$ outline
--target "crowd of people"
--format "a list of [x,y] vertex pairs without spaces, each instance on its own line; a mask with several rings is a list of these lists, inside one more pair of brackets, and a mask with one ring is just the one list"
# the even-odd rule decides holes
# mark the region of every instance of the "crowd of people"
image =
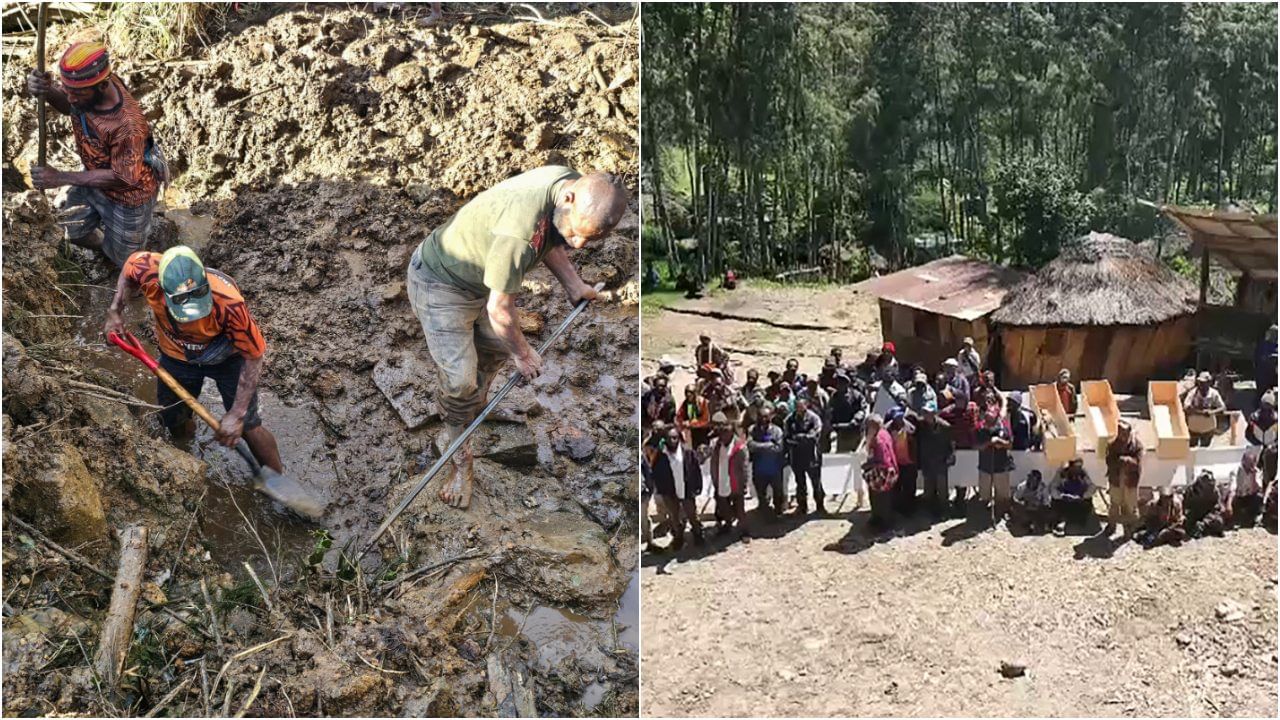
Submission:
[[[714,533],[734,533],[747,543],[753,535],[744,510],[748,485],[759,502],[761,522],[772,522],[788,511],[807,517],[812,496],[817,516],[828,515],[821,475],[824,454],[865,450],[861,484],[852,490],[854,512],[869,504],[871,532],[890,532],[900,518],[926,512],[935,521],[975,514],[1031,532],[1064,532],[1093,518],[1095,483],[1078,457],[1046,477],[1034,469],[1014,483],[1012,451],[1038,450],[1054,427],[1020,391],[1001,391],[971,337],[932,374],[923,365],[901,361],[891,341],[857,362],[845,361],[841,348],[832,348],[816,376],[800,372],[798,359],[788,359],[781,370],[748,370],[740,377],[727,351],[703,334],[694,350],[695,379],[677,392],[670,386],[675,364],[664,362],[642,385],[643,538],[650,552],[663,552],[654,539],[664,529],[672,534],[671,550],[683,548],[687,529],[696,544],[706,540],[697,502],[706,481],[714,501]],[[1139,495],[1144,447],[1128,418],[1121,418],[1104,454],[1108,506],[1107,533],[1122,525],[1126,534],[1148,546],[1221,532],[1229,526],[1276,522],[1276,390],[1263,391],[1248,419],[1248,447],[1238,468],[1222,479],[1206,471],[1185,490],[1160,490],[1141,508]],[[1190,373],[1179,387],[1193,446],[1209,446],[1227,408],[1210,372]],[[977,450],[978,486],[976,496],[948,481],[959,448]],[[1062,368],[1053,384],[1068,417],[1080,410],[1070,371]],[[789,467],[795,479],[794,505],[790,505],[783,476]],[[656,526],[650,516],[650,502],[655,502]]]

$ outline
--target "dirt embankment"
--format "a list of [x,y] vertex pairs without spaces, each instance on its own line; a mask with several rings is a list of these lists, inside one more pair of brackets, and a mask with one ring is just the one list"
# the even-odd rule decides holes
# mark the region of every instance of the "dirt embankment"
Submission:
[[[488,424],[478,437],[477,495],[467,513],[444,507],[427,488],[353,580],[337,563],[338,548],[366,536],[435,458],[434,370],[403,290],[407,258],[423,234],[477,192],[515,172],[552,161],[625,174],[634,188],[637,46],[628,8],[595,8],[615,29],[574,13],[543,23],[516,21],[477,5],[474,16],[434,29],[403,15],[349,10],[291,11],[242,27],[184,63],[122,68],[181,173],[169,199],[191,203],[193,215],[170,208],[157,241],[197,244],[207,263],[236,277],[269,342],[262,414],[280,440],[288,470],[326,502],[332,549],[312,565],[310,531],[233,487],[245,474],[202,433],[191,449],[204,463],[168,444],[145,409],[120,403],[150,386],[126,365],[102,361],[107,352],[78,315],[100,314],[104,291],[77,286],[113,280],[83,253],[59,254],[55,231],[39,197],[6,194],[5,210],[5,434],[6,508],[68,546],[85,542],[102,568],[114,565],[112,530],[131,520],[153,527],[148,579],[179,615],[221,635],[212,639],[159,612],[143,612],[129,662],[137,671],[124,693],[98,693],[86,670],[110,588],[68,567],[36,540],[6,527],[4,577],[23,584],[5,618],[6,712],[146,712],[174,689],[168,710],[236,712],[262,676],[251,714],[490,714],[496,701],[491,685],[504,667],[526,677],[542,714],[634,714],[637,704],[633,608],[626,593],[635,566],[636,222],[633,214],[605,241],[574,256],[586,280],[606,282],[608,292],[547,355],[547,375],[510,396],[505,422]],[[569,307],[549,272],[532,274],[521,301],[526,332],[537,341]],[[29,99],[5,103],[5,186],[8,191],[33,154]],[[66,528],[44,523],[68,483],[80,483],[100,504],[66,509]],[[274,641],[233,661],[212,689],[204,685],[237,653]],[[54,165],[75,167],[65,146],[51,152]],[[134,306],[130,318],[148,341],[144,309]],[[6,67],[5,90],[21,86],[21,70]],[[258,570],[267,597],[240,566],[247,560]]]

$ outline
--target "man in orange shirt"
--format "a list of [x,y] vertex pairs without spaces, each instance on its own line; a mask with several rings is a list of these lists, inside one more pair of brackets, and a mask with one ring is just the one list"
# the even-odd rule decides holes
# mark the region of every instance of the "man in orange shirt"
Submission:
[[77,151],[83,163],[84,171],[63,171],[41,166],[31,167],[31,180],[38,190],[69,186],[61,203],[60,222],[70,243],[101,251],[117,266],[122,266],[131,253],[141,249],[146,240],[160,183],[167,180],[167,167],[139,105],[113,71],[106,46],[95,42],[72,43],[59,61],[60,87],[55,87],[48,73],[32,70],[26,82],[29,94],[43,98],[57,111],[70,116]]
[[[189,392],[198,398],[206,377],[215,380],[226,411],[216,432],[217,439],[225,446],[233,447],[242,435],[260,463],[280,473],[284,473],[275,437],[260,423],[256,391],[264,364],[265,341],[234,280],[214,268],[206,269],[197,255],[187,246],[176,246],[163,253],[135,252],[125,261],[107,316],[104,333],[125,332],[123,310],[125,299],[140,289],[153,312],[160,351],[160,364]],[[191,411],[164,383],[157,381],[157,396],[164,425],[175,435],[191,435]]]

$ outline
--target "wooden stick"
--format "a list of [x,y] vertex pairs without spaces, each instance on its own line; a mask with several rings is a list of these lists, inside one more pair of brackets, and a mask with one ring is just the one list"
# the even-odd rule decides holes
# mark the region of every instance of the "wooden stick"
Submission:
[[[38,134],[37,165],[41,167],[45,166],[47,162],[47,118],[46,101],[43,96],[37,99],[38,117]],[[44,73],[46,65],[45,58],[45,42],[47,11],[48,2],[41,2],[38,11],[38,33],[36,41],[37,67],[40,72]]]
[[120,559],[107,616],[104,622],[94,663],[96,671],[108,686],[116,687],[132,638],[135,615],[148,553],[147,542],[147,527],[131,524],[120,533],[121,543]]
[[220,422],[168,372],[163,368],[157,367],[154,372],[191,410],[212,428],[215,432],[220,430]]

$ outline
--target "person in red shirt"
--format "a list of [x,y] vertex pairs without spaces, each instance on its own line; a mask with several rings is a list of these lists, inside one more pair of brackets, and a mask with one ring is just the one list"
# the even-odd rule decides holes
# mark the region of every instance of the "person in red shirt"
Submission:
[[[258,412],[257,389],[264,364],[266,343],[234,280],[214,268],[206,268],[191,248],[179,245],[163,253],[135,252],[128,258],[117,281],[116,292],[107,313],[104,333],[123,333],[126,329],[123,313],[125,299],[140,289],[152,309],[160,351],[160,365],[197,398],[207,377],[215,380],[226,412],[215,431],[219,442],[230,448],[243,436],[258,461],[279,473],[284,473],[275,437],[262,425]],[[191,412],[168,386],[157,380],[157,395],[163,424],[175,435],[191,435]]]
[[59,219],[68,241],[83,247],[100,250],[119,268],[133,252],[141,249],[147,237],[160,184],[167,180],[168,169],[139,105],[112,70],[109,52],[100,42],[72,43],[59,61],[60,87],[54,87],[49,73],[32,69],[26,83],[30,95],[43,98],[57,111],[70,116],[77,151],[85,169],[81,171],[64,171],[45,166],[31,167],[32,184],[40,190],[69,186],[58,202],[61,208]]

